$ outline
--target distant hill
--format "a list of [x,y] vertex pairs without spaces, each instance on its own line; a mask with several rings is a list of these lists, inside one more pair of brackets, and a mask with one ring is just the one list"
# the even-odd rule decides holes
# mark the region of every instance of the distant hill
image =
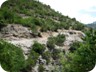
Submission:
[[95,22],[88,24],[87,25],[87,26],[92,28],[95,29],[96,27],[96,20]]

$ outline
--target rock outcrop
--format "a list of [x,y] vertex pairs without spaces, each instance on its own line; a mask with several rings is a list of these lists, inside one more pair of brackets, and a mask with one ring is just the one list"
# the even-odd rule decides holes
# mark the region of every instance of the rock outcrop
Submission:
[[4,38],[14,38],[12,37],[17,38],[31,38],[32,37],[31,33],[32,34],[31,30],[29,28],[25,27],[21,26],[23,25],[15,24],[8,24],[8,26],[4,27],[1,29],[1,34],[3,35],[0,35]]
[[[55,48],[62,51],[66,51],[64,52],[67,53],[69,49],[71,44],[76,41],[82,42],[84,40],[80,39],[85,36],[83,32],[75,30],[67,30],[61,29],[63,30],[59,30],[56,32],[49,31],[47,32],[41,32],[41,37],[37,36],[39,37],[33,37],[32,34],[31,30],[26,27],[19,25],[15,24],[11,25],[13,24],[9,24],[9,25],[1,29],[1,30],[0,34],[1,38],[5,39],[9,42],[17,46],[21,47],[22,51],[23,50],[25,58],[27,59],[28,57],[28,55],[31,49],[31,47],[34,43],[36,41],[39,43],[44,44],[46,46],[46,50],[44,51],[48,51],[48,49],[46,45],[49,37],[53,36],[55,37],[59,34],[64,34],[66,39],[63,46],[59,46],[55,45]],[[55,60],[51,59],[51,62],[48,64],[46,64],[46,60],[41,57],[43,56],[39,56],[39,57],[35,66],[34,68],[33,66],[32,72],[38,72],[38,70],[37,70],[39,66],[39,64],[42,64],[44,66],[45,70],[45,72],[50,72],[54,69],[54,65],[58,65],[58,60]]]

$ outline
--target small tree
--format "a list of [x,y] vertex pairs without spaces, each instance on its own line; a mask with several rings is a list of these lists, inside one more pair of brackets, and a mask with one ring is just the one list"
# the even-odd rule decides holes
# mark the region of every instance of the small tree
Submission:
[[50,61],[51,53],[48,51],[47,51],[42,54],[42,58],[46,59],[47,63],[47,65]]
[[78,41],[74,42],[71,44],[69,51],[70,49],[70,52],[74,52],[76,50],[80,47],[80,42],[76,42]]
[[33,50],[38,53],[41,54],[44,52],[45,48],[45,46],[39,43],[35,42],[32,47]]
[[3,19],[6,21],[4,22],[13,23],[14,21],[14,14],[11,10],[10,12],[7,8],[2,9],[3,12],[2,13]]
[[56,49],[54,49],[52,53],[52,58],[55,60],[60,58],[60,56],[59,53],[60,55],[60,50]]
[[55,37],[49,37],[47,43],[47,48],[48,46],[49,50],[53,50],[55,47],[55,42],[56,44]]
[[31,49],[29,55],[28,54],[28,59],[26,61],[26,67],[21,70],[23,72],[31,72],[33,66],[34,67],[35,66],[39,56],[40,55]]
[[27,65],[30,66],[35,66],[36,63],[39,56],[39,54],[32,50],[31,50],[27,60]]
[[44,72],[45,68],[44,69],[43,65],[39,65],[38,70],[38,72]]
[[65,35],[61,34],[59,34],[56,38],[56,45],[62,46],[65,40]]

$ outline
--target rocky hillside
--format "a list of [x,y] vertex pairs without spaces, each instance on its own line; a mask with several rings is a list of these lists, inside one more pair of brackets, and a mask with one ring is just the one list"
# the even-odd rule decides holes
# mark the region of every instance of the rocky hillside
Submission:
[[[50,8],[50,6],[45,5],[40,2],[36,0],[8,0],[3,4],[1,9],[0,10],[0,62],[5,70],[7,70],[11,72],[81,72],[79,71],[86,72],[93,68],[93,63],[91,66],[91,59],[94,64],[95,60],[94,58],[95,56],[96,54],[90,54],[94,52],[90,52],[91,50],[95,52],[93,53],[96,53],[95,49],[92,49],[91,45],[95,47],[95,31],[91,30],[89,30],[86,26],[79,22],[74,18],[71,18],[67,16],[65,16],[58,12]],[[90,62],[88,66],[86,62]],[[88,58],[92,58],[90,59],[88,61]],[[84,62],[86,64],[83,66]],[[94,35],[90,34],[93,33],[94,33]]]
[[[20,25],[14,24],[10,25],[12,24],[8,24],[7,26],[2,28],[1,31],[1,38],[4,38],[2,39],[7,40],[7,42],[11,43],[19,47],[23,50],[23,53],[25,57],[25,59],[28,59],[28,55],[30,54],[30,51],[33,44],[34,46],[35,42],[39,44],[44,45],[45,48],[44,53],[44,54],[48,53],[47,54],[55,53],[56,50],[57,52],[56,54],[58,54],[58,51],[61,52],[63,52],[64,50],[65,54],[69,51],[67,50],[70,50],[70,45],[74,42],[79,41],[77,42],[82,42],[84,41],[80,38],[84,37],[84,33],[80,31],[74,30],[68,30],[62,29],[58,29],[57,32],[47,31],[49,32],[40,32],[40,36],[34,37],[32,33],[33,32],[29,30],[28,27],[24,27]],[[58,58],[55,58],[55,55],[53,56],[50,55],[50,58],[47,60],[46,58],[48,57],[41,54],[40,55],[37,60],[36,64],[33,68],[32,72],[38,72],[39,65],[42,64],[44,67],[44,71],[46,71],[50,72],[54,69],[54,64],[55,64],[57,64]],[[51,41],[50,40],[49,38],[53,38],[52,39],[56,37],[56,38],[60,38],[58,37],[63,35],[64,36],[64,40],[62,37],[61,40],[59,39],[58,41],[61,41],[56,43],[57,44],[53,44],[47,43]],[[51,45],[55,46],[53,47],[51,47]],[[58,55],[56,56],[60,57]],[[55,38],[54,40],[56,40]],[[53,48],[53,52],[52,50]],[[55,63],[53,64],[51,63]],[[51,48],[51,51],[50,49]],[[50,69],[51,68],[53,69]]]

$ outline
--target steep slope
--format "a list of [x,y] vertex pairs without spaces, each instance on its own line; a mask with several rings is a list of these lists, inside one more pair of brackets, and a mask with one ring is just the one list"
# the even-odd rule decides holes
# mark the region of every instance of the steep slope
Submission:
[[[38,37],[33,37],[32,33],[29,29],[28,31],[28,27],[24,27],[20,25],[12,24],[13,25],[8,24],[7,26],[1,29],[1,36],[2,34],[1,38],[2,38],[8,42],[9,43],[11,43],[16,46],[21,48],[23,51],[24,57],[25,55],[25,60],[29,59],[30,51],[34,51],[31,49],[35,48],[31,46],[34,46],[35,43],[39,43],[39,44],[44,45],[45,49],[43,52],[43,54],[40,53],[37,60],[35,61],[37,61],[35,65],[32,62],[32,72],[36,72],[40,71],[38,69],[40,65],[43,65],[44,69],[43,71],[48,72],[46,71],[50,72],[55,69],[55,65],[54,64],[59,67],[58,63],[57,63],[59,59],[59,53],[63,52],[64,50],[65,55],[67,54],[70,49],[70,46],[72,43],[77,41],[78,42],[83,42],[82,38],[84,37],[84,33],[80,31],[74,30],[67,30],[61,29],[56,32],[48,31],[50,32],[40,32],[40,36],[42,37],[36,36]],[[48,55],[51,54],[48,59],[47,55],[48,53]],[[63,38],[58,36],[63,36],[61,35],[65,36]],[[52,40],[53,42],[50,45],[50,43]],[[36,46],[38,49],[40,46],[38,48],[38,44]],[[33,52],[31,56],[33,56],[34,53]],[[34,60],[34,59],[35,58],[31,59]],[[56,40],[55,42],[53,41]],[[55,63],[53,64],[50,63]],[[51,37],[51,41],[50,39]],[[63,43],[62,41],[63,39]],[[51,46],[52,44],[52,48]]]
[[61,28],[69,29],[69,28],[77,30],[82,30],[84,29],[84,25],[77,21],[75,20],[77,19],[73,18],[72,19],[67,16],[63,16],[61,13],[57,12],[55,12],[52,8],[51,10],[50,6],[45,5],[37,1],[33,0],[28,0],[30,1],[24,0],[10,0],[8,1],[3,4],[1,9],[0,10],[0,24],[4,24],[2,25],[6,24],[5,25],[9,23],[12,24],[12,23],[21,24],[25,26],[31,27],[32,30],[36,32],[36,29],[37,31],[39,26],[39,30],[42,31],[48,31],[46,30],[56,31],[58,29],[63,29]]
[[[86,54],[84,58],[82,57],[79,58],[81,59],[80,60],[85,58],[88,59],[86,55],[93,53],[94,52],[89,53],[91,51],[87,51],[87,46],[88,48],[91,46],[90,33],[88,38],[83,32],[84,30],[85,32],[88,28],[84,25],[78,21],[77,22],[75,18],[70,18],[67,16],[65,16],[58,12],[50,8],[50,6],[45,5],[40,2],[36,0],[8,0],[3,4],[1,9],[0,10],[0,53],[1,51],[0,56],[3,58],[0,58],[0,61],[4,61],[3,67],[5,67],[5,69],[10,71],[13,72],[78,72],[78,68],[77,71],[73,71],[77,69],[73,69],[72,71],[72,67],[76,68],[75,67],[70,65],[75,64],[74,62],[78,62],[76,64],[81,61],[76,61],[76,59],[78,59],[79,55],[77,58],[74,57],[77,55],[78,55]],[[79,53],[78,50],[82,50],[84,49],[87,53],[83,52],[85,53],[76,54],[74,53]],[[87,69],[82,69],[81,68],[82,72],[87,72],[88,66]],[[94,42],[92,42],[92,46],[93,44],[95,48]],[[82,62],[77,67],[81,66]],[[90,58],[88,62],[92,62],[91,61]],[[86,61],[87,63],[86,59],[84,63],[87,64]],[[19,60],[19,56],[22,56],[20,58]],[[15,52],[15,48],[17,49]],[[93,39],[94,41],[96,40],[94,39]],[[19,47],[20,49],[20,50],[18,49]],[[92,66],[90,65],[89,65],[90,67]],[[94,50],[93,48],[92,51]],[[24,57],[23,56],[21,55],[24,55]],[[10,63],[7,62],[9,61]],[[3,49],[4,47],[4,51]],[[10,52],[9,50],[10,48]],[[71,59],[70,57],[71,55]],[[18,60],[17,58],[18,56]]]

